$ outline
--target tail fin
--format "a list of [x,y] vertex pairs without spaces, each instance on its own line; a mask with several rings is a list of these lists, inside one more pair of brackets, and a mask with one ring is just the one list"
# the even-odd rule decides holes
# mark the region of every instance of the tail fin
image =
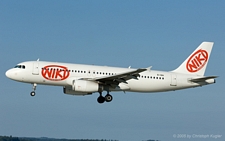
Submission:
[[194,52],[181,64],[178,68],[171,72],[173,72],[186,74],[190,74],[204,76],[205,71],[208,63],[212,48],[214,43],[212,42],[202,42]]

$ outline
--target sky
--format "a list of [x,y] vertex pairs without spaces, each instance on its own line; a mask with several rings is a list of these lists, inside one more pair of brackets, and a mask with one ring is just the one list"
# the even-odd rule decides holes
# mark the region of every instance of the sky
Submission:
[[[113,139],[123,141],[139,141],[151,139],[163,141],[197,141],[201,140],[208,141],[225,141],[225,88],[223,83],[225,66],[223,62],[225,49],[225,1],[203,0],[177,0],[171,1],[159,0],[125,1],[115,0],[111,1],[99,0],[94,1],[90,0],[56,0],[41,0],[37,1],[29,0],[18,1],[14,0],[0,0],[0,7],[0,77],[1,81],[0,100],[0,135],[24,137],[43,137],[77,139]],[[151,66],[153,70],[171,71],[179,66],[203,41],[215,42],[214,46],[205,75],[219,75],[215,84],[197,88],[168,92],[147,94],[127,92],[121,92],[111,93],[114,99],[111,103],[97,104],[98,93],[88,96],[73,96],[63,94],[61,87],[45,86],[38,85],[35,97],[31,97],[32,85],[13,81],[5,77],[5,72],[20,62],[40,59],[40,60],[122,67],[143,68]],[[214,135],[219,135],[216,139]]]

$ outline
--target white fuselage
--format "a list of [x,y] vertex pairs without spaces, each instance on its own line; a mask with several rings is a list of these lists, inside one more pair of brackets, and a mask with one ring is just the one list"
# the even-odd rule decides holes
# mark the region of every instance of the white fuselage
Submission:
[[[97,78],[107,76],[116,75],[125,72],[130,71],[135,69],[127,68],[110,67],[104,66],[87,65],[64,63],[51,62],[37,61],[31,61],[25,62],[18,64],[18,66],[25,66],[23,67],[12,68],[6,72],[7,77],[17,81],[34,84],[34,83],[43,85],[66,86],[70,86],[72,80],[84,78]],[[194,83],[188,80],[195,78],[199,76],[176,73],[172,72],[158,71],[150,70],[150,69],[140,73],[139,79],[131,79],[124,83],[123,82],[119,84],[119,87],[110,87],[110,91],[120,91],[143,92],[157,92],[170,91],[200,86],[210,84],[216,81],[213,79],[208,79],[207,81],[200,83]],[[67,68],[67,70],[63,70],[63,67]]]

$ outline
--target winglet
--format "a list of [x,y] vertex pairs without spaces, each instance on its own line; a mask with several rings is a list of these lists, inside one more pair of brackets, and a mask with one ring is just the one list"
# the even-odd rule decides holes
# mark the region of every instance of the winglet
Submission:
[[148,67],[147,66],[146,70],[149,71],[151,70],[152,66]]

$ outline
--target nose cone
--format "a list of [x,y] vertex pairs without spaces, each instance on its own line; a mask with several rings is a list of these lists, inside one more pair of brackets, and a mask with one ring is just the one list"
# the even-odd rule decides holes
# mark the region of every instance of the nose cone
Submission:
[[12,79],[12,70],[11,69],[7,71],[6,71],[5,75],[9,78]]
[[10,74],[9,70],[7,71],[6,71],[5,75],[9,78],[10,78]]
[[5,75],[10,79],[17,81],[23,81],[24,79],[21,75],[20,68],[19,70],[17,69],[11,68],[13,69],[9,69],[9,70],[5,72]]

